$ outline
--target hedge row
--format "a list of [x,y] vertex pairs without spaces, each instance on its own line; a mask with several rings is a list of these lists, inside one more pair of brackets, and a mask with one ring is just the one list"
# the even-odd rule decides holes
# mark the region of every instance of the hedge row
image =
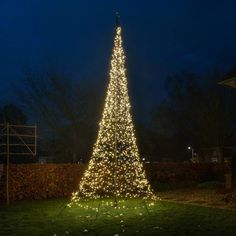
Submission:
[[[11,164],[9,170],[9,193],[11,201],[22,200],[57,198],[70,196],[73,191],[77,189],[78,184],[87,165],[69,164]],[[148,178],[151,182],[156,183],[157,181],[164,182],[187,180],[198,181],[216,180],[220,174],[220,169],[218,164],[203,164],[181,163],[153,163],[151,164],[146,164],[145,166]],[[6,188],[5,183],[6,176],[4,167],[4,173],[0,180],[0,201],[4,201],[5,197],[5,190]]]
[[[9,191],[10,201],[23,200],[57,198],[68,196],[75,190],[84,171],[85,167],[84,165],[66,164],[23,164],[15,165],[11,164],[9,170]],[[5,188],[6,190],[5,181],[5,174],[4,174],[1,179],[0,189],[2,189],[0,196],[1,201],[5,198]]]
[[[188,180],[191,181],[195,181],[200,182],[218,180],[222,178],[220,165],[216,163],[188,163],[168,162],[162,162],[158,163],[146,164],[146,170],[148,178],[151,182],[165,182],[184,181]],[[224,172],[228,172],[228,168],[226,165],[225,168]]]

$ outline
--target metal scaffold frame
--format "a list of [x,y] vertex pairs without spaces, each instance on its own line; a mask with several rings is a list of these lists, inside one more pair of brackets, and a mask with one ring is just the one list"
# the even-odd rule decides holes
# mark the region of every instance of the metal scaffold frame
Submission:
[[35,157],[37,153],[37,125],[30,126],[28,125],[18,125],[6,123],[2,124],[0,124],[0,155],[6,156],[6,201],[8,205],[10,203],[9,194],[9,174],[10,156],[31,156]]

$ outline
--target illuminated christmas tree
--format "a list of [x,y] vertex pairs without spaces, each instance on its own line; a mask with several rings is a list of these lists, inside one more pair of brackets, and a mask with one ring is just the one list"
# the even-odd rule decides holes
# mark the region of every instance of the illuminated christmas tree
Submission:
[[138,151],[131,114],[130,112],[131,108],[129,100],[125,64],[125,57],[122,45],[122,38],[121,36],[122,30],[117,17],[116,32],[110,70],[110,79],[107,91],[104,110],[102,115],[102,119],[99,125],[99,131],[97,140],[94,146],[92,156],[84,175],[81,180],[78,191],[73,193],[72,202],[75,202],[82,198],[87,198],[98,199],[96,198],[125,197],[131,198],[135,197],[150,198],[154,197],[145,173]]

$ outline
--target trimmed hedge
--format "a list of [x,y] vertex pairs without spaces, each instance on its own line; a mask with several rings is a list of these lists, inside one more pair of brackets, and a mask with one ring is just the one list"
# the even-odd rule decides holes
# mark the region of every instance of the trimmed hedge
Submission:
[[[216,163],[190,163],[168,162],[161,162],[159,163],[154,163],[146,164],[146,169],[147,175],[151,183],[152,182],[164,182],[187,181],[185,180],[192,181],[201,182],[217,180],[221,179],[222,177],[220,165]],[[225,172],[226,172],[228,168],[226,165],[225,168]]]
[[[70,196],[72,192],[76,190],[82,175],[87,165],[79,164],[17,164],[11,164],[9,170],[9,189],[10,201],[22,200],[43,199],[66,197]],[[217,164],[204,164],[182,163],[165,163],[161,162],[159,163],[145,164],[147,176],[153,186],[158,182],[171,182],[188,180],[189,181],[196,181],[200,182],[205,181],[210,181],[219,179],[220,173],[220,166]],[[6,190],[5,181],[5,167],[4,169],[4,173],[0,180],[0,201],[4,201],[5,197],[5,188]]]
[[[75,190],[85,169],[85,165],[67,164],[20,164],[16,165],[11,163],[9,170],[9,191],[10,201],[23,200],[57,198],[68,196]],[[0,189],[4,190],[0,196],[1,201],[5,198],[5,174],[1,179]]]

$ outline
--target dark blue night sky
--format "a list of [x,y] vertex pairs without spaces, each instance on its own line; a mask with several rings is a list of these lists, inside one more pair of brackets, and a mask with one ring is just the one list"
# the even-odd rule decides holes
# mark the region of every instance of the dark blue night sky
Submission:
[[64,0],[0,0],[0,98],[3,102],[14,100],[14,93],[13,86],[21,86],[26,71],[30,70],[35,73],[42,73],[53,70],[79,80],[95,78],[103,82],[107,79],[114,32],[114,12],[118,10],[120,12],[123,29],[124,44],[127,57],[127,69],[131,92],[133,91],[135,103],[143,107],[159,100],[164,96],[163,87],[163,82],[166,76],[186,70],[204,74],[217,67],[224,71],[236,66],[236,0],[174,0],[118,1],[99,0],[94,1]]

